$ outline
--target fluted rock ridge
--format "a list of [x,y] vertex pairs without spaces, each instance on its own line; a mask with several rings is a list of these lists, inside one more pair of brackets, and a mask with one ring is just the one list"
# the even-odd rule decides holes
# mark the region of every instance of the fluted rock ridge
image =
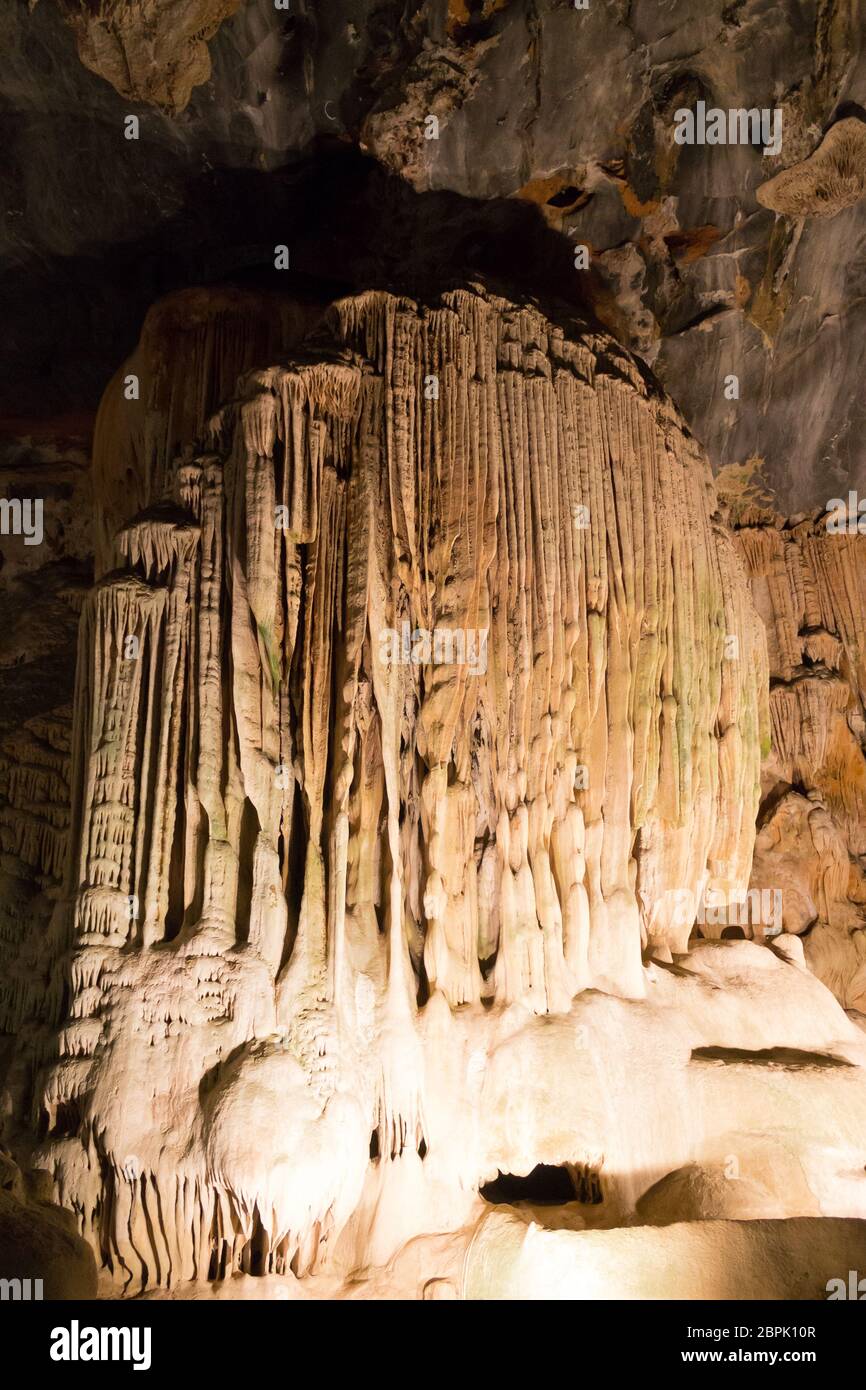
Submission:
[[840,526],[837,508],[786,523],[769,511],[754,508],[740,518],[735,537],[746,563],[755,603],[766,625],[770,671],[771,747],[765,762],[752,882],[760,888],[771,884],[782,894],[784,930],[802,937],[808,964],[848,1008],[866,1015],[866,717],[866,539],[846,517]]
[[151,499],[117,534],[112,565],[89,597],[82,621],[74,735],[68,955],[69,1016],[42,1094],[59,1186],[118,1278],[139,1285],[212,1275],[236,1263],[307,1269],[357,1208],[373,1148],[386,1160],[429,1149],[432,1080],[426,1077],[421,1035],[443,1007],[562,1013],[589,987],[628,998],[646,993],[645,957],[686,951],[692,922],[679,908],[684,893],[743,890],[748,881],[767,715],[765,638],[729,535],[716,519],[709,467],[666,399],[610,339],[468,286],[427,305],[377,292],[337,302],[302,357],[247,374],[212,424],[207,452],[184,451],[169,496]]

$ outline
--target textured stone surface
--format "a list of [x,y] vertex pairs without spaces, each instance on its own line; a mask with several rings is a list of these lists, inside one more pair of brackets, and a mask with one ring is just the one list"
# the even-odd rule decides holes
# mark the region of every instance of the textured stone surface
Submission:
[[[660,1229],[647,1227],[611,1232],[577,1233],[531,1229],[517,1217],[490,1216],[470,1249],[466,1279],[466,1297],[477,1299],[556,1300],[575,1297],[588,1300],[683,1299],[744,1298],[748,1299],[813,1300],[824,1297],[827,1283],[849,1257],[862,1263],[866,1252],[866,1223],[851,1221],[774,1221],[681,1223]],[[727,1284],[719,1275],[728,1270]]]
[[[664,1283],[667,1297],[813,1297],[863,1259],[866,1026],[866,571],[857,527],[830,526],[829,501],[862,483],[863,56],[859,9],[830,0],[644,5],[342,3],[277,12],[270,0],[16,4],[1,13],[3,123],[1,499],[44,498],[44,543],[3,536],[0,661],[0,1125],[21,1166],[0,1151],[0,1244],[58,1268],[60,1297],[94,1289],[92,1259],[56,1236],[75,1226],[96,1255],[106,1296],[357,1298],[660,1294],[658,1268],[700,1263],[701,1284]],[[674,113],[698,104],[781,111],[782,149],[675,144]]]
[[184,290],[154,305],[146,316],[137,348],[114,375],[102,399],[96,419],[93,444],[93,481],[98,496],[95,545],[97,574],[113,564],[115,535],[129,517],[170,490],[178,454],[204,439],[210,417],[235,390],[240,374],[294,346],[321,314],[319,306],[303,306],[279,296],[227,288]]
[[222,21],[238,9],[243,0],[139,0],[131,5],[128,0],[98,0],[97,5],[81,4],[79,0],[59,0],[61,12],[74,32],[79,56],[86,67],[108,81],[121,96],[152,104],[173,113],[185,109],[193,88],[207,81],[212,70],[206,41],[212,38]]
[[[204,362],[215,381],[232,375],[252,345],[300,330],[289,305],[223,294],[174,297],[153,311],[134,362],[162,384],[126,415],[113,383],[100,412],[96,532],[104,537],[102,575],[83,607],[71,761],[70,859],[42,955],[32,1053],[45,1135],[33,1161],[51,1173],[117,1292],[254,1274],[309,1281],[306,1295],[344,1297],[346,1279],[371,1266],[368,1296],[455,1297],[465,1293],[456,1266],[499,1174],[529,1175],[540,1164],[570,1174],[575,1199],[561,1209],[571,1229],[669,1219],[671,1201],[688,1217],[864,1216],[866,1183],[854,1177],[866,1090],[862,1033],[799,958],[751,942],[690,943],[692,919],[675,911],[683,893],[730,895],[747,887],[764,758],[770,756],[767,641],[705,461],[668,400],[609,337],[470,286],[426,303],[370,291],[314,315],[300,351],[241,376],[234,397],[212,414],[210,376],[185,394],[183,419],[199,448],[178,448],[177,367],[194,383]],[[116,530],[131,458],[141,508]],[[803,1173],[787,1190],[755,1179],[767,1164]],[[420,634],[461,635],[465,647],[418,649]]]
[[[761,456],[786,515],[865,482],[859,442],[865,429],[858,366],[864,350],[863,199],[829,217],[774,215],[755,195],[772,178],[791,184],[831,130],[859,131],[866,99],[862,13],[844,0],[678,0],[673,4],[593,4],[585,12],[553,0],[472,8],[345,0],[326,9],[300,4],[286,15],[269,0],[248,0],[210,36],[211,24],[232,5],[185,0],[160,8],[154,43],[183,65],[186,36],[194,30],[213,70],[175,120],[154,106],[133,106],[142,126],[137,144],[122,138],[130,102],[78,62],[73,36],[54,0],[42,0],[32,11],[20,0],[0,17],[4,62],[0,93],[8,118],[6,197],[0,244],[15,260],[6,337],[12,347],[4,375],[13,392],[31,389],[49,354],[57,409],[68,409],[89,370],[78,346],[94,322],[101,324],[102,377],[84,382],[91,407],[107,374],[134,343],[145,310],[161,290],[240,273],[266,275],[278,231],[255,226],[285,187],[277,169],[308,167],[319,194],[330,182],[328,150],[363,147],[419,198],[446,191],[466,201],[488,203],[491,222],[504,216],[501,200],[529,201],[554,220],[565,258],[557,274],[562,297],[588,296],[608,326],[652,363],[718,468]],[[355,182],[346,181],[331,205],[305,195],[280,217],[304,273],[340,279],[347,291],[371,284],[352,247],[373,216]],[[774,108],[783,112],[783,149],[771,158],[752,146],[676,146],[673,112],[700,99],[723,108]],[[386,219],[372,237],[385,256],[434,260],[442,237],[442,205],[433,202],[408,236]],[[529,289],[546,258],[530,263],[522,244],[515,244],[508,269],[511,288]],[[75,12],[86,32],[106,33],[108,4]],[[567,270],[575,242],[591,248],[590,271]],[[738,401],[724,398],[724,378],[734,372],[741,381]],[[477,259],[491,233],[490,225],[466,247]],[[58,307],[48,327],[34,307],[49,300]],[[134,85],[142,102],[154,96],[151,77]],[[439,120],[438,140],[424,138],[427,115]],[[349,245],[334,246],[341,223],[352,227]],[[148,6],[135,6],[129,23],[138,25]],[[844,199],[856,193],[856,168]]]
[[[43,1172],[22,1173],[14,1163],[0,1151],[0,1280],[30,1281],[29,1292],[18,1292],[18,1298],[43,1298],[47,1300],[93,1299],[97,1290],[97,1270],[92,1250],[76,1231],[74,1218],[71,1213],[42,1198],[38,1180],[48,1176]],[[16,1297],[14,1292],[3,1297]]]
[[847,118],[832,126],[819,147],[808,159],[780,172],[755,192],[759,202],[776,212],[793,217],[832,217],[859,201],[866,189],[866,124],[859,119]]
[[743,514],[735,536],[748,566],[754,599],[766,625],[771,678],[770,703],[772,747],[763,769],[763,792],[752,877],[754,886],[776,885],[783,893],[785,930],[803,936],[807,961],[847,1008],[866,1014],[866,841],[863,822],[866,809],[866,659],[866,536],[827,529],[832,513],[785,524],[771,514],[753,509]]

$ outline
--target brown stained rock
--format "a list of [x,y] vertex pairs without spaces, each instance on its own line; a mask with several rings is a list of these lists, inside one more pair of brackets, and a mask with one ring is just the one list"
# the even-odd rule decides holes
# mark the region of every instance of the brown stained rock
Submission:
[[172,115],[185,109],[193,88],[207,81],[212,70],[207,44],[224,21],[238,10],[242,0],[136,0],[97,0],[96,5],[78,0],[57,0],[65,19],[73,30],[82,64],[109,82],[123,97],[162,108]]
[[[11,1282],[12,1293],[4,1293],[4,1297],[32,1298],[49,1300],[94,1299],[97,1291],[97,1270],[92,1250],[76,1231],[74,1214],[48,1202],[28,1198],[25,1194],[23,1176],[19,1174],[19,1183],[14,1187],[4,1180],[6,1167],[16,1168],[9,1159],[0,1154],[0,1280]],[[14,1281],[23,1281],[20,1290]]]
[[721,235],[720,230],[711,223],[698,227],[685,230],[665,236],[664,240],[675,260],[688,263],[706,255]]
[[577,170],[568,169],[551,175],[534,178],[518,189],[514,196],[523,200],[536,203],[549,226],[561,229],[564,218],[587,204],[591,195],[584,186],[587,170],[583,167]]
[[467,0],[448,0],[447,13],[447,33],[458,40],[471,36],[473,26],[485,23],[498,11],[506,8],[510,0],[482,0],[481,4],[471,3]]
[[866,123],[854,117],[847,117],[831,127],[816,151],[800,163],[782,171],[760,186],[756,191],[757,201],[771,210],[793,217],[811,217],[830,218],[859,201],[866,189]]

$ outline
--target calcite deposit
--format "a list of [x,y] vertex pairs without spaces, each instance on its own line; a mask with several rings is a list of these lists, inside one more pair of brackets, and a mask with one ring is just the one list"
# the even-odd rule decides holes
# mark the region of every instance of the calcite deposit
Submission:
[[[762,924],[732,933],[703,923],[695,906],[743,900],[769,759],[786,757],[776,688],[772,690],[756,558],[781,531],[723,524],[706,459],[663,394],[607,335],[471,284],[424,302],[377,292],[335,301],[299,347],[242,374],[231,397],[211,412],[206,393],[186,397],[186,443],[166,384],[124,415],[118,384],[154,357],[155,325],[173,323],[177,342],[198,344],[184,369],[196,379],[197,351],[218,380],[241,349],[215,331],[224,302],[180,297],[153,312],[140,349],[110,386],[99,418],[96,534],[104,538],[100,577],[83,605],[69,775],[68,859],[44,950],[44,1013],[57,1027],[41,1035],[33,1102],[42,1121],[35,1160],[73,1211],[115,1293],[182,1291],[238,1278],[281,1278],[298,1296],[340,1296],[363,1272],[370,1296],[501,1296],[461,1259],[486,1211],[503,1200],[515,1212],[560,1192],[556,1225],[571,1233],[677,1221],[755,1221],[757,1246],[775,1249],[772,1222],[837,1217],[834,1240],[859,1242],[866,1181],[854,1177],[866,1124],[865,1040],[806,963],[795,934],[773,945]],[[769,661],[796,640],[829,659],[844,643],[777,595]],[[256,340],[274,329],[298,336],[289,310],[242,304]],[[114,525],[129,458],[155,460],[136,469],[138,511]],[[512,1273],[526,1296],[540,1296],[531,1267],[514,1256]],[[787,758],[810,757],[799,725]]]
[[74,32],[81,63],[112,85],[121,96],[176,112],[186,107],[193,88],[208,80],[212,68],[207,44],[222,22],[240,8],[241,0],[113,0],[58,0],[61,13]]
[[812,216],[832,217],[859,201],[866,189],[866,124],[858,118],[848,117],[833,125],[816,151],[800,163],[784,170],[755,190],[758,201],[774,211],[794,217]]
[[23,0],[0,9],[4,133],[0,360],[0,1295],[163,1300],[837,1299],[866,1288],[866,512],[862,484],[866,70],[858,8],[837,0],[673,0],[665,6],[301,0]]
[[866,837],[866,771],[864,707],[866,684],[866,537],[856,530],[833,530],[833,512],[785,524],[771,513],[753,507],[742,514],[735,535],[745,560],[756,605],[764,618],[770,666],[771,750],[764,764],[762,801],[752,872],[754,885],[778,884],[783,894],[785,931],[802,937],[810,966],[848,1009],[866,1016],[866,879]]

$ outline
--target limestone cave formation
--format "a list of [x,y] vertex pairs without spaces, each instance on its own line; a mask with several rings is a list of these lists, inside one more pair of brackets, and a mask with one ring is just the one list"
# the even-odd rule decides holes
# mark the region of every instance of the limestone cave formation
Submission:
[[[396,0],[277,5],[271,0],[12,0],[0,16],[4,321],[0,448],[0,1279],[40,1280],[49,1299],[817,1300],[866,1264],[866,507],[862,365],[866,344],[866,37],[859,5],[841,0],[677,0],[670,6]],[[778,112],[780,143],[676,143],[674,114],[696,106]]]

